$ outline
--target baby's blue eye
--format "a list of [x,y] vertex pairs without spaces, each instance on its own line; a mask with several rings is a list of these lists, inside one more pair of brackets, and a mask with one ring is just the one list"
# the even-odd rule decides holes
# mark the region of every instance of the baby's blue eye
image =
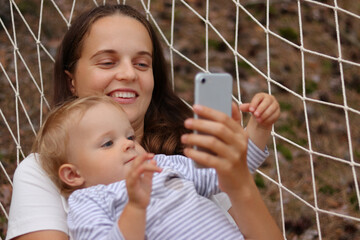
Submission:
[[135,136],[133,135],[126,138],[129,140],[130,140],[134,141],[135,140]]
[[113,141],[111,140],[106,142],[100,147],[109,147],[113,145]]

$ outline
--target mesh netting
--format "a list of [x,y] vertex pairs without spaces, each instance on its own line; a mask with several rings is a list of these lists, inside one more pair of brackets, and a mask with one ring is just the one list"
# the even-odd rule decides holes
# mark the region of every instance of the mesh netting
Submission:
[[[247,103],[256,92],[264,91],[276,96],[283,111],[272,132],[272,140],[269,144],[271,156],[254,176],[265,201],[287,239],[360,239],[359,189],[358,185],[360,158],[360,3],[350,0],[337,1],[287,0],[272,1],[246,0],[186,0],[119,1],[25,0],[0,0],[0,144],[0,200],[1,238],[6,235],[7,221],[12,188],[12,177],[17,165],[29,152],[36,133],[50,107],[53,65],[56,49],[65,31],[79,12],[99,4],[126,3],[145,13],[160,35],[169,65],[173,86],[178,95],[191,105],[193,101],[193,78],[197,72],[230,72],[235,79],[234,101]],[[244,126],[249,116],[245,115]]]

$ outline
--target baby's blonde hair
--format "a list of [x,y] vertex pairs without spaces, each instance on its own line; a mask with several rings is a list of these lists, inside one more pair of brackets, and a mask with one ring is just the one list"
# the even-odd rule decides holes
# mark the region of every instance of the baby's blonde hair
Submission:
[[87,110],[101,103],[109,104],[112,105],[123,112],[122,107],[108,96],[91,96],[89,97],[79,98],[68,101],[62,105],[53,109],[48,115],[38,133],[32,148],[32,152],[39,153],[41,166],[46,172],[57,187],[64,196],[68,196],[71,192],[83,186],[75,187],[69,186],[61,180],[58,173],[61,165],[68,163],[67,159],[68,151],[69,133],[69,129],[73,126],[79,123],[79,122]]

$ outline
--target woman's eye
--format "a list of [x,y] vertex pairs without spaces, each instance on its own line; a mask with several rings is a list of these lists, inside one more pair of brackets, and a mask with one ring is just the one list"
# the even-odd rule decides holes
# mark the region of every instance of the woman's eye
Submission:
[[115,63],[113,62],[103,62],[101,63],[100,64],[100,65],[107,66],[113,65]]
[[137,63],[136,65],[135,63],[136,68],[138,68],[140,70],[147,70],[149,68],[147,64],[143,63]]
[[108,147],[112,146],[113,145],[113,141],[110,140],[110,141],[105,142],[101,147],[107,148]]
[[105,67],[107,68],[112,66],[115,65],[115,61],[107,60],[106,61],[102,61],[97,63],[97,65],[101,67]]
[[138,63],[137,65],[141,67],[148,67],[148,64],[144,63]]
[[147,62],[149,61],[136,61],[135,60],[134,65],[141,70],[147,70],[150,66],[151,65]]

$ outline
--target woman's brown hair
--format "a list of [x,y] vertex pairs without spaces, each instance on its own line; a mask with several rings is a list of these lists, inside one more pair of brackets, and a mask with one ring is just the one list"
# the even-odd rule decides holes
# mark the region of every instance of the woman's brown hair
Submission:
[[153,63],[154,87],[152,95],[152,99],[144,119],[144,132],[141,144],[146,150],[153,153],[172,154],[182,154],[184,145],[179,141],[182,134],[189,131],[183,127],[184,120],[192,115],[192,111],[173,91],[168,77],[167,66],[159,40],[152,26],[142,14],[133,8],[127,5],[107,5],[97,7],[91,10],[84,12],[76,18],[65,35],[57,53],[54,70],[54,92],[53,105],[59,105],[69,99],[74,97],[71,91],[70,82],[64,70],[74,73],[76,68],[76,64],[81,55],[84,40],[93,23],[99,19],[108,16],[119,14],[134,18],[144,25],[148,32],[152,41],[153,47]]

